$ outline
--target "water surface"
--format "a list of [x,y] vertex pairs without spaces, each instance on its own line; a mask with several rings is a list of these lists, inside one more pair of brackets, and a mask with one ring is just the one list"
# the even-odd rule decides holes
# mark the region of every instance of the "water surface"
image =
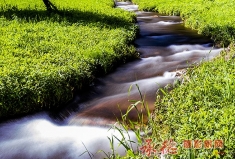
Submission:
[[[20,158],[24,159],[45,158],[69,158],[73,159],[100,158],[106,157],[104,153],[95,153],[99,150],[103,150],[107,154],[111,154],[110,143],[107,137],[112,138],[113,135],[120,139],[122,138],[120,133],[116,130],[110,129],[110,125],[116,122],[127,110],[131,103],[130,100],[141,100],[140,93],[136,86],[137,84],[150,110],[154,111],[154,104],[156,97],[156,93],[158,89],[172,83],[177,79],[176,72],[198,63],[204,60],[209,60],[218,55],[221,49],[212,48],[213,42],[209,39],[197,34],[197,32],[184,27],[182,20],[176,16],[165,16],[155,13],[138,11],[138,6],[132,4],[128,2],[118,2],[116,7],[126,9],[130,11],[135,11],[137,15],[137,23],[140,27],[140,31],[138,37],[134,43],[141,58],[135,61],[126,64],[116,69],[116,71],[102,78],[96,80],[90,90],[79,95],[77,95],[67,108],[59,112],[52,118],[45,112],[15,120],[7,123],[0,124],[0,159]],[[120,155],[125,155],[125,150],[123,146],[117,147],[118,143],[115,139],[115,148]],[[137,120],[137,111],[133,110],[128,115],[130,120]],[[133,132],[129,132],[131,140],[137,141]],[[133,143],[133,148],[136,149],[138,145]],[[128,135],[124,133],[126,140],[128,139]],[[139,104],[138,109],[143,109]],[[132,90],[129,89],[132,84]]]

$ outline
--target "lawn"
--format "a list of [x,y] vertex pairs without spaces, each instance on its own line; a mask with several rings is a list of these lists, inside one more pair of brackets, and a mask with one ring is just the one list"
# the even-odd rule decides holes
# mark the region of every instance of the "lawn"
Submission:
[[[209,62],[205,62],[187,70],[187,74],[182,77],[184,82],[179,83],[172,91],[168,92],[167,88],[159,90],[164,96],[163,98],[157,97],[155,111],[150,119],[146,130],[152,132],[151,138],[154,143],[160,147],[164,141],[175,141],[177,144],[177,155],[172,155],[168,153],[169,158],[219,158],[235,158],[235,98],[235,62],[234,58],[235,52],[234,44],[235,26],[234,19],[235,15],[234,8],[235,1],[223,0],[209,0],[205,1],[199,0],[171,0],[167,1],[161,0],[133,0],[133,2],[139,4],[141,9],[151,11],[155,11],[164,14],[181,16],[186,26],[198,30],[199,33],[210,37],[217,42],[218,46],[229,46],[220,56]],[[202,147],[195,149],[195,144],[190,147],[186,148],[183,143],[187,141],[198,141],[202,143]],[[212,141],[211,147],[208,150],[205,141]],[[223,141],[222,147],[215,146],[216,141]],[[135,157],[142,158],[142,155]]]
[[9,117],[14,115],[21,114],[43,110],[54,109],[65,105],[68,101],[72,99],[75,91],[78,92],[91,84],[95,77],[108,73],[113,70],[117,66],[130,60],[138,57],[134,47],[131,44],[135,37],[137,28],[134,24],[135,17],[134,13],[127,12],[120,9],[115,9],[113,0],[64,0],[66,1],[54,0],[50,1],[58,8],[59,12],[47,12],[42,0],[23,0],[19,1],[15,0],[0,0],[0,93],[0,117]]

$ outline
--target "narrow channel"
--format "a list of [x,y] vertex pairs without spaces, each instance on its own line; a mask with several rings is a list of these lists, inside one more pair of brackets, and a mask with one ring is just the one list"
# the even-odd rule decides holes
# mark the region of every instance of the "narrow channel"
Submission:
[[[134,11],[137,15],[137,23],[140,30],[137,38],[134,43],[138,52],[140,53],[140,59],[120,67],[113,73],[101,79],[98,79],[97,83],[93,87],[93,92],[92,97],[87,101],[78,104],[80,111],[72,115],[69,119],[69,123],[77,125],[85,124],[96,125],[103,125],[112,123],[117,121],[117,119],[121,120],[121,114],[125,113],[131,100],[141,100],[139,92],[136,86],[137,84],[148,105],[150,110],[154,110],[154,105],[157,90],[173,82],[178,78],[177,74],[182,73],[182,69],[189,67],[190,65],[199,63],[203,60],[208,60],[219,54],[221,50],[213,48],[213,41],[200,35],[195,31],[184,27],[184,24],[179,16],[166,16],[151,12],[146,12],[138,11],[138,6],[130,3],[132,2],[116,2],[117,7],[125,9],[130,11]],[[129,120],[137,120],[137,111],[134,110],[129,113]],[[128,96],[130,86],[133,86],[130,93]]]
[[[112,152],[108,138],[114,135],[121,137],[118,131],[110,130],[110,125],[121,119],[122,114],[126,112],[131,100],[141,100],[139,91],[136,86],[138,86],[151,111],[154,109],[154,104],[156,97],[156,93],[158,89],[172,83],[179,78],[177,75],[182,73],[182,70],[193,64],[197,64],[204,60],[209,60],[216,56],[220,53],[221,49],[212,47],[214,43],[210,39],[197,34],[197,32],[185,27],[180,17],[176,16],[167,16],[152,12],[148,12],[138,11],[138,6],[134,5],[129,2],[116,2],[117,8],[122,8],[136,13],[137,17],[137,25],[139,25],[139,33],[137,38],[134,43],[141,58],[121,66],[112,73],[104,77],[97,79],[91,87],[91,90],[75,97],[74,101],[70,103],[67,109],[63,110],[56,115],[59,118],[64,120],[60,121],[54,119],[57,117],[51,117],[48,112],[44,112],[5,123],[0,124],[0,159],[22,158],[26,159],[37,158],[43,159],[50,158],[69,158],[73,159],[100,158],[106,157],[104,153],[95,153],[99,150],[102,150],[108,154]],[[137,120],[137,112],[134,110],[129,113],[129,120]],[[122,147],[117,148],[117,141],[115,141],[117,152],[121,155],[125,155],[125,149]],[[136,140],[133,132],[129,132],[132,140]]]

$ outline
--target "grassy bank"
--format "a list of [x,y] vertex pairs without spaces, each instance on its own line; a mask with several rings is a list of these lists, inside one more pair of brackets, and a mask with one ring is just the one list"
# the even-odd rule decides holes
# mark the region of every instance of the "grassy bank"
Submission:
[[64,104],[73,97],[73,90],[81,90],[81,88],[90,84],[96,75],[104,74],[113,70],[116,66],[129,60],[137,57],[134,47],[130,43],[135,37],[136,27],[133,23],[135,15],[120,9],[114,9],[114,2],[111,0],[77,0],[68,1],[52,0],[59,10],[59,13],[48,13],[42,1],[23,0],[19,1],[13,0],[6,1],[0,0],[0,92],[0,117],[3,117],[46,109],[56,108]]
[[[212,61],[203,63],[199,66],[195,66],[193,69],[189,69],[186,77],[184,77],[185,82],[179,85],[170,92],[165,94],[164,99],[157,99],[156,104],[156,110],[154,113],[154,118],[150,125],[155,128],[153,137],[157,139],[157,141],[171,139],[178,143],[178,157],[185,158],[214,158],[218,157],[231,158],[235,158],[235,122],[234,118],[235,114],[235,102],[234,98],[235,94],[235,60],[231,58],[227,58],[228,54],[235,54],[235,50],[233,46],[231,53],[223,52],[222,56],[218,57]],[[212,147],[211,149],[205,149],[204,144],[202,148],[197,150],[192,147],[191,149],[185,149],[183,146],[183,140],[200,140],[203,142],[206,140],[215,140],[220,139],[224,141],[224,148],[221,149]]]
[[222,46],[229,44],[235,40],[235,22],[234,15],[235,17],[235,12],[232,6],[235,6],[235,1],[225,0],[182,0],[184,1],[178,0],[167,0],[169,1],[161,0],[148,0],[150,1],[142,0],[132,0],[139,5],[140,9],[147,10],[155,11],[163,14],[174,15],[180,15],[184,21],[186,26],[198,30],[202,34],[213,38],[216,42]]
[[[235,114],[235,102],[234,98],[235,94],[235,60],[231,57],[235,54],[234,41],[234,36],[235,30],[234,19],[235,13],[233,8],[235,1],[220,0],[206,1],[197,0],[189,1],[181,1],[177,0],[173,1],[153,0],[149,1],[141,0],[132,0],[139,5],[141,9],[155,11],[166,14],[175,15],[180,15],[184,19],[186,26],[199,30],[199,32],[211,37],[221,44],[228,45],[230,42],[230,51],[224,51],[221,55],[210,62],[206,62],[200,65],[188,70],[187,75],[183,77],[184,82],[176,86],[172,91],[162,90],[164,97],[156,99],[156,109],[148,125],[147,129],[152,131],[152,140],[158,145],[157,149],[159,150],[163,142],[172,139],[177,143],[178,155],[166,155],[170,158],[231,158],[235,158],[235,122],[234,118]],[[183,143],[186,140],[197,140],[202,142],[202,147],[197,150],[193,146],[188,149],[184,148]],[[218,139],[223,140],[223,149],[215,148],[214,141]],[[206,149],[204,142],[206,140],[212,140],[212,148]],[[143,158],[139,156],[135,158]]]

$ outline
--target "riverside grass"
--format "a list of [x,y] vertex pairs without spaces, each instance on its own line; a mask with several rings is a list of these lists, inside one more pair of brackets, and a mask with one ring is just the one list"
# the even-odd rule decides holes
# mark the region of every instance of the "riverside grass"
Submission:
[[[235,158],[235,122],[234,118],[235,114],[235,99],[233,98],[235,95],[235,61],[234,57],[235,53],[235,45],[229,45],[230,51],[226,50],[222,51],[221,55],[210,61],[203,62],[187,69],[187,74],[183,76],[181,82],[175,82],[175,85],[169,85],[159,90],[155,105],[156,105],[155,110],[152,114],[150,114],[145,100],[135,101],[134,106],[141,104],[147,110],[149,119],[147,125],[140,122],[132,125],[128,125],[136,134],[138,138],[144,140],[151,139],[153,148],[147,151],[157,150],[150,158],[160,158],[161,149],[164,142],[171,140],[177,143],[177,154],[167,154],[163,156],[167,159],[174,159],[178,158],[187,159],[209,159],[222,158],[231,159]],[[218,140],[223,140],[223,148],[214,148],[214,144],[211,149],[206,149],[202,144],[202,148],[194,149],[193,146],[189,149],[184,148],[183,143],[186,140],[197,140],[204,143],[205,140],[209,140],[213,141]],[[127,156],[119,158],[134,158],[136,159],[149,158],[144,152],[136,152],[129,150]],[[139,141],[140,147],[144,146],[144,142]],[[142,121],[141,114],[140,112],[140,121]],[[144,132],[145,136],[139,133]],[[134,107],[130,107],[132,110]],[[125,117],[122,122],[125,121]],[[125,114],[124,117],[128,115]]]
[[137,27],[133,24],[135,17],[134,13],[127,12],[120,9],[113,8],[115,3],[111,0],[66,0],[62,1],[58,0],[52,0],[59,10],[59,13],[48,13],[42,1],[23,0],[19,1],[13,0],[6,1],[0,0],[0,93],[0,117],[8,117],[14,115],[59,107],[72,99],[74,91],[78,91],[82,88],[91,84],[96,75],[100,74],[104,74],[113,70],[115,66],[128,60],[139,57],[131,43],[135,36]]
[[[235,114],[235,102],[234,98],[235,94],[235,61],[234,57],[235,53],[234,42],[234,12],[233,8],[235,1],[220,0],[204,1],[195,0],[191,1],[186,0],[182,1],[177,0],[173,1],[152,0],[148,1],[140,0],[133,0],[133,2],[139,4],[141,9],[152,11],[156,11],[164,14],[177,15],[181,15],[186,25],[187,26],[200,31],[198,32],[211,37],[221,45],[229,45],[229,51],[223,51],[220,56],[209,62],[205,62],[188,69],[186,74],[183,78],[184,82],[173,87],[175,88],[168,93],[168,88],[172,86],[159,90],[164,95],[163,97],[157,96],[155,111],[150,119],[148,124],[145,128],[147,132],[150,131],[153,133],[149,136],[160,149],[162,142],[172,139],[177,143],[178,155],[166,155],[165,158],[182,158],[186,159],[203,158],[223,158],[230,159],[235,158],[235,122],[234,118]],[[185,149],[182,144],[184,140],[200,140],[203,142],[206,140],[215,140],[220,138],[224,143],[224,147],[221,149],[216,148],[206,149],[203,147],[200,149]],[[134,157],[136,158],[143,158],[141,154]]]
[[[227,57],[235,54],[235,49],[233,45],[230,45],[231,51],[229,52],[223,51],[220,56],[209,62],[205,62],[188,70],[187,74],[184,78],[185,82],[177,86],[171,91],[167,93],[165,89],[160,90],[164,93],[163,99],[157,98],[155,110],[153,119],[150,123],[149,127],[154,127],[152,137],[159,141],[171,139],[178,143],[178,155],[168,155],[168,157],[177,158],[235,158],[235,122],[234,118],[235,114],[235,98],[234,100],[235,92],[235,60]],[[223,140],[224,144],[223,149],[214,148],[208,149],[203,148],[199,149],[185,149],[182,144],[184,140],[200,140],[204,143],[204,140],[216,140],[218,139]]]
[[140,9],[150,11],[154,11],[158,12],[162,14],[173,15],[177,15],[181,16],[184,21],[185,25],[190,28],[198,30],[199,33],[210,37],[214,40],[221,46],[228,46],[232,42],[234,42],[235,38],[235,11],[233,6],[235,6],[235,0],[166,0],[168,1],[162,0],[134,0],[131,2],[137,3]]

